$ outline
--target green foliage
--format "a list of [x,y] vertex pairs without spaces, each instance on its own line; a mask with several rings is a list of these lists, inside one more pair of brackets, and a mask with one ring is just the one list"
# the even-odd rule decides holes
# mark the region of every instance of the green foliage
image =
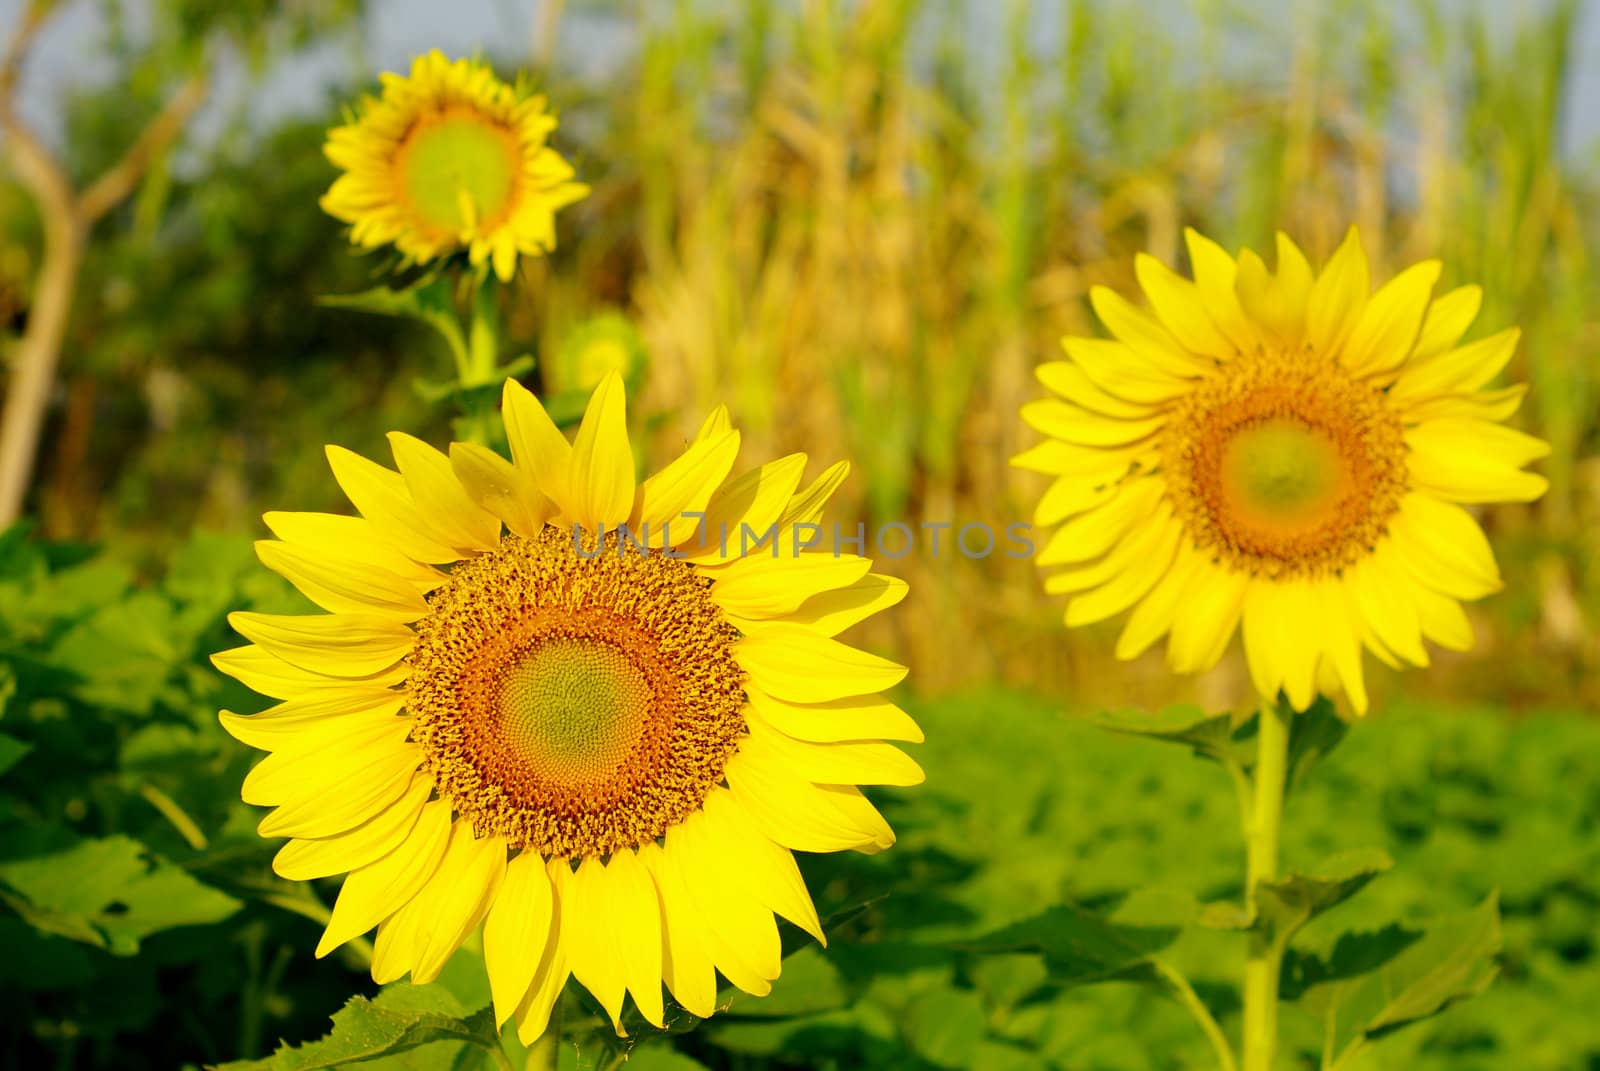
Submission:
[[[283,1046],[269,1058],[222,1063],[216,1071],[317,1071],[362,1063],[369,1067],[404,1068],[481,1066],[484,1052],[501,1044],[490,1009],[484,1008],[465,1018],[461,1003],[443,986],[412,986],[400,983],[385,988],[372,1000],[357,995],[332,1017],[333,1029],[325,1039],[293,1047]],[[395,1058],[425,1046],[430,1046],[425,1058],[417,1053],[419,1062]]]

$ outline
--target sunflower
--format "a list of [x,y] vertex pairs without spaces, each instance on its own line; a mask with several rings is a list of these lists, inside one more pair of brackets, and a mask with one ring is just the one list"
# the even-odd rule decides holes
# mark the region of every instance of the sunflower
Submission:
[[364,97],[353,120],[330,131],[324,152],[342,172],[320,202],[325,211],[352,226],[352,241],[366,249],[393,243],[409,262],[425,262],[465,248],[474,266],[490,260],[499,279],[509,282],[519,253],[537,255],[555,247],[554,213],[586,195],[589,187],[572,181],[574,170],[545,141],[558,124],[540,96],[525,96],[496,78],[487,64],[468,60],[451,61],[436,50],[415,59],[409,77],[385,73],[381,98]]
[[[662,983],[695,1016],[713,1013],[719,972],[740,990],[765,995],[781,966],[776,913],[823,941],[816,912],[791,852],[880,851],[894,842],[890,828],[856,784],[918,784],[921,769],[885,739],[920,741],[916,723],[877,693],[901,681],[903,668],[837,641],[836,634],[904,597],[904,583],[872,572],[868,558],[795,549],[786,532],[815,522],[848,470],[841,462],[798,491],[806,456],[793,454],[728,480],[741,440],[720,408],[676,461],[637,484],[620,377],[609,375],[595,391],[571,444],[528,391],[507,381],[502,408],[513,461],[474,443],[452,443],[448,457],[408,435],[390,435],[398,472],[330,446],[332,472],[362,516],[269,512],[259,557],[328,613],[303,617],[234,613],[229,621],[251,644],[214,656],[217,667],[281,704],[249,717],[223,711],[223,726],[245,744],[272,752],[245,779],[243,800],[272,808],[259,825],[261,835],[291,838],[273,860],[279,875],[301,881],[348,872],[317,951],[319,956],[375,927],[373,979],[429,982],[479,922],[497,1022],[515,1016],[524,1041],[540,1036],[569,974],[595,995],[621,1033],[625,992],[648,1022],[663,1024]],[[756,551],[717,533],[779,533]]]
[[1012,460],[1015,465],[1055,477],[1035,510],[1036,525],[1057,526],[1037,555],[1048,592],[1070,594],[1066,624],[1086,625],[1132,609],[1116,647],[1119,658],[1134,658],[1165,635],[1172,668],[1191,673],[1213,666],[1239,629],[1254,685],[1265,698],[1284,692],[1298,710],[1341,685],[1358,713],[1366,710],[1362,647],[1390,666],[1428,664],[1424,640],[1463,651],[1474,638],[1461,604],[1499,589],[1499,572],[1484,533],[1464,505],[1536,499],[1547,481],[1520,468],[1549,452],[1545,443],[1502,425],[1519,405],[1526,387],[1484,389],[1511,357],[1519,336],[1514,328],[1462,345],[1482,297],[1472,285],[1432,297],[1440,263],[1418,263],[1371,292],[1367,259],[1354,227],[1319,274],[1289,239],[1279,234],[1275,273],[1249,249],[1236,258],[1192,230],[1186,234],[1195,279],[1182,278],[1150,256],[1139,256],[1136,275],[1151,307],[1139,308],[1102,286],[1091,291],[1092,306],[1114,339],[1065,338],[1066,360],[1041,365],[1038,378],[1060,398],[1028,403],[1022,417],[1050,438]]

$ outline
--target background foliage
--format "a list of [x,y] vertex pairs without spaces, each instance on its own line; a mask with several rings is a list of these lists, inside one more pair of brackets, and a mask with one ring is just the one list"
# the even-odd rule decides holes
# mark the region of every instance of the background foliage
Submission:
[[[1063,332],[1094,333],[1085,297],[1094,282],[1131,290],[1135,250],[1179,261],[1183,225],[1262,248],[1280,224],[1322,255],[1354,218],[1387,271],[1438,254],[1452,282],[1484,284],[1483,332],[1518,323],[1526,339],[1508,375],[1534,383],[1521,425],[1554,443],[1545,500],[1488,514],[1508,590],[1473,611],[1478,651],[1375,686],[1379,708],[1290,804],[1290,866],[1353,843],[1385,846],[1396,870],[1311,926],[1307,940],[1470,908],[1498,889],[1504,920],[1501,977],[1485,995],[1391,1041],[1366,1067],[1567,1069],[1598,1061],[1600,841],[1600,631],[1600,396],[1596,389],[1600,157],[1562,144],[1577,3],[1547,3],[1515,18],[1458,5],[1339,0],[1279,20],[1264,7],[1195,3],[1162,26],[1117,4],[1010,5],[976,29],[969,8],[904,0],[723,9],[686,0],[671,6],[571,4],[548,51],[494,57],[546,84],[564,119],[558,142],[597,192],[563,219],[563,247],[504,296],[514,352],[533,352],[547,393],[581,389],[597,344],[639,348],[647,362],[632,415],[660,459],[720,400],[736,411],[752,453],[799,448],[856,462],[839,521],[1025,519],[1038,487],[1005,460],[1032,440],[1014,416]],[[310,960],[328,891],[276,881],[237,788],[252,757],[219,731],[215,709],[252,703],[204,659],[234,642],[221,618],[229,608],[293,609],[295,597],[253,563],[261,510],[341,508],[319,448],[327,440],[377,454],[390,427],[442,441],[448,418],[411,390],[443,361],[425,331],[316,302],[371,285],[376,270],[314,206],[333,174],[318,146],[339,105],[371,82],[354,64],[324,110],[257,129],[239,115],[163,162],[90,243],[27,530],[0,539],[0,993],[9,1010],[0,1055],[8,1066],[165,1068],[266,1055],[278,1041],[317,1039],[351,992],[372,992],[356,960]],[[884,797],[903,841],[887,857],[804,860],[823,915],[872,902],[835,926],[829,952],[797,951],[774,993],[636,1059],[647,1068],[782,1066],[1164,1068],[1204,1063],[1205,1043],[1181,1012],[1136,986],[1076,988],[1035,951],[979,956],[981,941],[1065,898],[1139,917],[1177,886],[1215,900],[1237,894],[1232,803],[1221,775],[1175,748],[1102,734],[1072,715],[1183,698],[1226,707],[1249,689],[1232,660],[1198,683],[1168,679],[1158,659],[1115,664],[1112,629],[1067,635],[1026,562],[912,556],[882,564],[913,582],[912,597],[868,642],[912,665],[929,785]],[[94,173],[159,96],[161,55],[221,32],[251,78],[298,41],[293,10],[278,38],[185,21],[180,3],[151,50],[106,6],[108,86],[73,90],[62,145],[73,174]],[[16,332],[27,318],[39,225],[17,185],[0,169],[0,314]],[[481,970],[467,962],[425,996],[402,988],[376,999],[408,1022],[480,1007]],[[1173,953],[1228,1019],[1229,942],[1200,930]],[[472,1042],[444,1040],[384,1066],[477,1066]],[[625,39],[615,71],[593,78],[584,41]],[[1284,1025],[1297,1050],[1315,1056],[1316,1022],[1290,1011]]]

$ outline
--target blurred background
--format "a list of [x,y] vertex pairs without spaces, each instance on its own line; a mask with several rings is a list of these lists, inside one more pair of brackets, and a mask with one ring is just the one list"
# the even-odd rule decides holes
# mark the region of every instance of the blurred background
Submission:
[[[149,567],[196,529],[259,534],[263,508],[331,508],[338,495],[316,448],[330,440],[372,453],[389,427],[445,439],[444,419],[411,390],[445,360],[426,330],[318,305],[318,298],[376,283],[377,260],[346,252],[339,225],[314,207],[333,175],[318,146],[343,105],[427,47],[488,57],[546,89],[564,121],[555,139],[596,193],[562,218],[561,248],[506,297],[514,351],[535,354],[545,389],[583,386],[586,347],[636,346],[645,363],[634,425],[654,432],[649,462],[659,464],[710,406],[725,400],[746,432],[748,458],[797,449],[856,463],[835,517],[842,522],[1027,521],[1043,479],[1009,469],[1006,458],[1035,441],[1016,409],[1042,392],[1030,374],[1067,333],[1096,333],[1085,295],[1098,282],[1133,293],[1132,255],[1140,249],[1180,264],[1183,226],[1264,250],[1280,226],[1319,257],[1356,221],[1384,274],[1431,255],[1444,259],[1444,287],[1477,280],[1487,295],[1475,335],[1518,323],[1526,339],[1506,378],[1534,384],[1519,423],[1552,443],[1550,494],[1533,506],[1493,510],[1485,520],[1507,570],[1507,593],[1474,610],[1481,644],[1471,656],[1378,688],[1600,701],[1600,641],[1588,624],[1600,609],[1597,348],[1600,344],[1600,16],[1575,4],[1157,3],[1131,11],[1103,3],[510,4],[246,5],[227,20],[180,3],[82,3],[64,3],[36,39],[18,103],[76,176],[104,167],[190,71],[203,73],[209,96],[132,196],[92,232],[31,504],[48,537],[111,540]],[[1068,636],[1027,561],[915,556],[884,564],[913,582],[911,601],[879,638],[910,662],[918,689],[942,692],[996,676],[1093,702],[1171,694],[1159,651],[1129,668],[1109,658],[1117,625]],[[25,325],[39,246],[34,206],[13,181],[0,180],[0,321]],[[1242,695],[1238,664],[1225,664],[1210,682],[1176,686],[1218,704]],[[17,18],[22,0],[3,0],[0,25]]]
[[[27,773],[21,815],[92,826],[107,794],[144,800],[95,831],[125,830],[255,912],[265,909],[226,874],[240,858],[265,859],[233,790],[249,758],[216,730],[212,712],[231,695],[199,659],[230,642],[220,612],[284,599],[250,564],[264,509],[345,509],[320,452],[325,441],[383,457],[383,433],[400,427],[442,445],[449,417],[413,389],[448,363],[426,329],[318,302],[380,282],[379,257],[360,257],[315,202],[334,177],[320,144],[347,104],[427,48],[484,57],[546,91],[563,121],[553,141],[595,192],[560,218],[561,247],[503,294],[511,351],[537,357],[533,383],[549,396],[580,390],[618,359],[638,370],[630,417],[649,464],[666,461],[712,405],[729,404],[751,460],[794,449],[855,466],[830,518],[845,523],[1025,522],[1043,482],[1006,464],[1036,438],[1016,417],[1063,333],[1097,334],[1086,292],[1102,282],[1132,295],[1135,252],[1183,265],[1182,228],[1264,250],[1282,227],[1320,260],[1355,221],[1382,277],[1426,256],[1444,260],[1444,286],[1481,282],[1486,302],[1470,338],[1520,324],[1524,341],[1505,378],[1533,384],[1516,424],[1553,444],[1544,499],[1485,513],[1507,590],[1470,610],[1478,647],[1400,678],[1371,662],[1377,716],[1326,792],[1302,801],[1301,823],[1339,842],[1363,828],[1413,870],[1384,903],[1396,913],[1466,905],[1512,880],[1503,984],[1379,1067],[1600,1067],[1600,1028],[1582,1025],[1600,994],[1600,831],[1600,629],[1600,11],[1577,2],[1168,2],[963,3],[950,0],[773,3],[249,2],[70,0],[49,13],[19,70],[13,106],[77,181],[99,174],[187,84],[205,91],[201,105],[89,235],[27,510],[33,535],[0,542],[0,620],[23,695],[69,697],[40,716],[103,766],[98,791]],[[1225,788],[1185,760],[1062,726],[1054,712],[1191,700],[1220,709],[1249,692],[1236,653],[1203,680],[1173,680],[1158,653],[1127,665],[1112,659],[1117,624],[1068,634],[1028,561],[943,555],[882,562],[913,585],[909,600],[856,639],[906,662],[929,735],[927,792],[885,795],[906,838],[898,860],[806,863],[835,908],[857,887],[902,891],[854,934],[895,943],[975,931],[1069,895],[1095,901],[1171,871],[1223,893],[1235,860]],[[1014,1046],[1004,1024],[1026,1023],[1028,1066],[1178,1068],[1203,1052],[1183,1021],[1132,996],[1061,996],[1019,964],[975,972],[909,953],[892,988],[845,947],[829,964],[821,1015],[876,995],[900,1031],[977,1019],[982,1045]],[[50,1053],[65,1066],[131,1066],[115,1039],[165,1029],[184,1059],[228,1059],[315,1034],[357,976],[330,986],[309,962],[309,921],[241,923],[229,923],[244,957],[216,991],[241,994],[237,1021],[172,1025],[170,1008],[93,1030],[93,987],[57,979],[10,1058]],[[0,357],[10,354],[33,314],[43,217],[10,165],[0,162]],[[827,1059],[907,1066],[1006,1065],[1003,1052],[920,1035],[883,1050],[875,1026],[854,1023]],[[784,1065],[792,1034],[739,1030],[738,1018],[693,1054],[713,1067]],[[102,735],[57,724],[120,707],[135,712]],[[37,4],[0,0],[0,41]],[[161,947],[188,965],[203,929]],[[16,961],[61,964],[56,937]]]

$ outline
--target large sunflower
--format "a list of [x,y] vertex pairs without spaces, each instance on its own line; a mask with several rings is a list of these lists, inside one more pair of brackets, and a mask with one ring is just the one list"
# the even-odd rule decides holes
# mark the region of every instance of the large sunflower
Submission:
[[585,196],[589,187],[572,181],[574,170],[545,141],[558,124],[540,96],[525,96],[496,78],[486,63],[449,59],[436,50],[415,59],[409,77],[384,73],[381,98],[363,97],[354,120],[330,131],[324,152],[343,172],[320,201],[325,211],[352,226],[352,241],[368,249],[391,243],[410,261],[424,262],[465,248],[474,266],[490,260],[499,279],[510,280],[519,253],[537,255],[555,247],[554,213]]
[[[876,693],[902,679],[903,668],[835,640],[837,633],[903,598],[905,587],[858,556],[794,550],[790,527],[814,524],[848,468],[840,462],[797,493],[806,457],[792,454],[727,481],[741,438],[718,409],[678,460],[637,485],[619,376],[597,388],[571,444],[532,395],[512,381],[504,389],[504,418],[513,461],[475,444],[453,443],[448,457],[407,435],[391,435],[398,473],[335,446],[327,451],[337,480],[363,516],[270,512],[259,556],[329,614],[308,616],[231,615],[233,626],[253,644],[214,656],[217,667],[282,703],[252,717],[223,712],[223,726],[244,743],[273,752],[247,776],[243,799],[271,807],[260,833],[288,838],[273,867],[295,881],[348,872],[317,954],[375,927],[374,979],[429,981],[479,922],[498,1022],[515,1015],[524,1041],[540,1035],[569,973],[590,990],[620,1028],[625,990],[646,1020],[663,1023],[662,981],[692,1014],[712,1014],[719,972],[740,989],[763,995],[780,971],[775,912],[822,939],[818,918],[790,851],[883,850],[894,834],[855,784],[916,784],[921,769],[885,739],[921,740],[915,722]],[[782,539],[746,556],[718,531],[767,533],[776,523]]]
[[1499,574],[1485,535],[1463,504],[1534,500],[1547,481],[1520,468],[1548,452],[1546,444],[1500,424],[1516,410],[1526,388],[1482,389],[1507,364],[1519,336],[1514,328],[1463,346],[1460,340],[1479,309],[1481,290],[1469,285],[1432,299],[1439,262],[1418,263],[1371,293],[1367,260],[1354,228],[1319,275],[1289,238],[1279,235],[1275,273],[1249,249],[1236,258],[1192,230],[1187,235],[1195,279],[1182,278],[1148,255],[1137,259],[1137,276],[1151,308],[1142,310],[1102,286],[1091,291],[1092,305],[1114,339],[1065,338],[1066,361],[1042,364],[1038,378],[1061,398],[1025,405],[1023,419],[1051,438],[1014,459],[1014,464],[1056,477],[1037,507],[1036,524],[1057,527],[1038,555],[1038,565],[1059,569],[1045,580],[1047,591],[1072,594],[1065,621],[1080,626],[1132,609],[1116,650],[1132,659],[1167,634],[1169,662],[1182,673],[1214,665],[1239,628],[1254,684],[1264,697],[1284,692],[1299,710],[1340,683],[1358,712],[1366,709],[1361,646],[1389,664],[1428,664],[1424,637],[1452,650],[1470,647],[1473,635],[1460,603],[1498,590]]

